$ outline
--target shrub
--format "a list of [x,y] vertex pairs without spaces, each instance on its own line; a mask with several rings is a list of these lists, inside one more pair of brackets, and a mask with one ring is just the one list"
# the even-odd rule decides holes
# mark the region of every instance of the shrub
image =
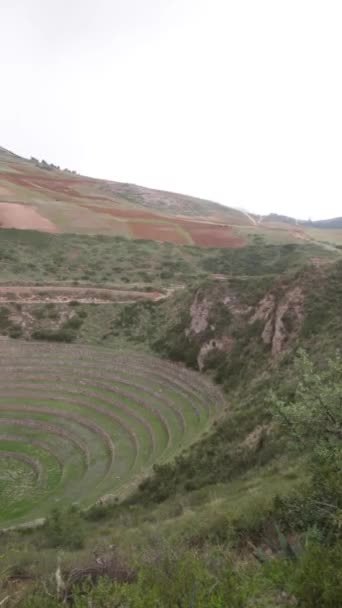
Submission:
[[70,329],[75,330],[79,329],[82,325],[83,324],[83,320],[80,315],[75,315],[67,320],[64,324],[63,327],[63,332],[64,330],[68,330]]
[[44,530],[44,534],[47,546],[55,548],[60,547],[71,549],[81,549],[84,544],[84,534],[82,520],[79,512],[76,508],[72,507],[66,511],[60,511],[58,508],[53,510],[50,517],[47,520]]
[[18,325],[14,325],[10,328],[9,333],[9,335],[12,339],[16,339],[22,336],[22,328]]
[[32,338],[35,340],[39,340],[60,342],[64,342],[69,343],[74,341],[76,337],[75,333],[70,330],[61,328],[63,329],[57,330],[43,329],[32,331]]
[[340,543],[331,548],[317,545],[311,546],[303,555],[296,569],[294,581],[294,593],[300,606],[304,608],[336,608],[342,605],[342,544]]
[[[311,474],[311,480],[305,494],[294,496],[287,506],[287,515],[291,514],[291,507],[298,511],[298,505],[304,506],[303,514],[310,524],[316,523],[331,531],[331,524],[342,507],[342,478],[341,474],[342,460],[342,413],[341,406],[342,376],[342,358],[338,353],[335,358],[328,361],[326,367],[323,371],[316,371],[312,362],[304,351],[300,351],[296,364],[295,370],[298,381],[297,389],[292,400],[281,400],[271,393],[271,404],[275,418],[285,432],[292,439],[294,448],[299,452],[310,453],[310,460],[309,467]],[[286,507],[286,502],[281,505]]]
[[9,309],[3,306],[0,306],[0,330],[3,329],[7,329],[10,324],[9,317],[10,313]]

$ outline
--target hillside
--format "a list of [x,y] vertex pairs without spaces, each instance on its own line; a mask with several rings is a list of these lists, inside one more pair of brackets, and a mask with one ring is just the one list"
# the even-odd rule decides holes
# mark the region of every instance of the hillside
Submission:
[[240,212],[226,208],[221,205],[183,195],[158,191],[129,184],[125,184],[83,177],[36,160],[25,160],[0,148],[0,226],[55,232],[95,233],[122,236],[127,238],[148,239],[168,241],[178,244],[196,244],[200,245],[237,247],[243,245],[243,239],[231,226],[248,224],[248,220]]
[[263,218],[209,201],[174,193],[160,191],[131,184],[127,184],[81,176],[69,170],[63,170],[45,161],[24,159],[0,147],[0,227],[6,228],[31,229],[52,233],[64,232],[84,234],[103,234],[124,237],[130,239],[147,239],[170,242],[180,245],[195,245],[207,247],[219,247],[236,248],[245,246],[256,237],[275,243],[317,241],[327,248],[342,244],[342,230],[338,221],[296,225],[293,220],[275,215]]
[[[4,527],[31,522],[32,531],[8,530],[1,534],[2,548],[0,601],[9,596],[8,606],[49,608],[77,601],[82,608],[91,604],[96,608],[115,605],[129,608],[183,605],[243,608],[280,608],[310,594],[298,583],[296,571],[310,588],[314,566],[340,547],[303,549],[314,525],[326,543],[337,527],[310,503],[310,449],[295,453],[288,438],[271,415],[268,397],[271,388],[286,399],[293,395],[299,378],[295,362],[297,349],[303,346],[320,369],[340,345],[341,264],[335,253],[312,242],[274,244],[258,239],[243,248],[205,248],[97,235],[60,234],[4,229],[0,243],[0,352],[1,356],[0,519]],[[61,575],[66,587],[56,595],[55,574],[57,560],[61,560]],[[339,509],[340,493],[336,488],[331,496],[324,490],[326,500]],[[339,604],[324,603],[320,594],[320,607],[331,608]],[[208,593],[215,584],[216,596]]]
[[0,605],[6,608],[57,608],[64,606],[103,608],[339,608],[342,604],[341,572],[342,564],[341,527],[342,491],[341,413],[342,363],[338,350],[342,340],[341,309],[342,264],[338,229],[300,225],[286,217],[259,218],[206,201],[129,185],[86,178],[33,159],[25,160],[0,148],[0,216],[4,229],[0,231],[0,539]]

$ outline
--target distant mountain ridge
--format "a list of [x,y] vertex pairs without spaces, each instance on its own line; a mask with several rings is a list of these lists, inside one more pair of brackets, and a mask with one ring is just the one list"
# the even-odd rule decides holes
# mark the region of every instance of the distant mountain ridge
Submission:
[[342,217],[337,217],[339,218],[335,218],[310,222],[305,222],[306,227],[307,226],[311,226],[316,228],[331,229],[342,229]]
[[324,220],[314,220],[316,221],[308,220],[298,220],[292,217],[274,213],[264,216],[263,221],[274,221],[279,222],[279,221],[295,225],[311,227],[315,228],[332,229],[342,229],[342,217],[333,218]]

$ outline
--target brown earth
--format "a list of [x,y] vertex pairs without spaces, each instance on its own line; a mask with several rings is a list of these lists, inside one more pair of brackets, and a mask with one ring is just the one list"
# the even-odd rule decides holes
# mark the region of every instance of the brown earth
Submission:
[[2,186],[0,188],[0,196],[9,196],[11,193],[9,189]]
[[168,241],[180,245],[191,244],[191,240],[187,237],[186,233],[183,232],[175,225],[159,223],[153,221],[149,222],[129,221],[128,226],[133,238],[153,240],[164,241]]
[[195,245],[206,247],[227,247],[232,248],[244,246],[245,242],[241,237],[235,235],[230,227],[224,225],[204,224],[199,223],[197,224],[191,223],[189,226],[187,222],[184,222],[183,226],[190,235]]
[[116,206],[110,208],[84,204],[82,206],[96,213],[105,214],[120,218],[135,219],[144,219],[159,220],[164,218],[169,220],[175,221],[175,217],[169,218],[166,216],[162,216],[155,213],[143,210],[130,208],[124,208]]
[[[231,227],[221,223],[210,222],[203,220],[193,221],[181,216],[161,216],[149,211],[137,209],[124,209],[119,207],[111,208],[88,205],[83,205],[97,213],[107,214],[116,217],[138,220],[134,222],[128,221],[129,229],[134,238],[141,238],[164,241],[169,241],[176,244],[188,244],[193,243],[196,245],[210,247],[239,247],[244,245],[244,240],[239,236],[235,235]],[[179,225],[188,235],[188,239],[181,231],[176,229]],[[161,218],[170,223],[160,223]],[[139,219],[146,221],[139,223]],[[152,221],[146,222],[147,219]]]
[[0,202],[0,228],[10,228],[38,230],[40,231],[53,233],[58,231],[56,226],[49,220],[40,215],[40,214],[32,205],[24,205],[13,203]]

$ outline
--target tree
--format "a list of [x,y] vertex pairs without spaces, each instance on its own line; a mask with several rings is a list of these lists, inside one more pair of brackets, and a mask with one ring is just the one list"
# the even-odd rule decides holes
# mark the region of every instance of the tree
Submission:
[[64,511],[54,507],[50,516],[47,520],[44,530],[45,537],[47,541],[48,546],[54,548],[61,547],[74,550],[83,548],[84,542],[84,533],[83,524],[80,513],[76,507],[72,506]]

